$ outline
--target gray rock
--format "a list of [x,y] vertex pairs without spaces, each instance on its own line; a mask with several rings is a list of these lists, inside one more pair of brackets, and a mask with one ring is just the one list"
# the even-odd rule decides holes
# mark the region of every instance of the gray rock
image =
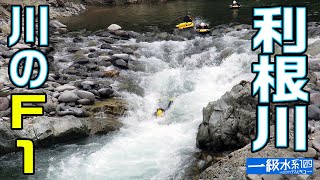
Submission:
[[102,44],[100,48],[103,49],[111,49],[112,48],[110,44]]
[[133,54],[134,52],[132,49],[128,48],[123,48],[122,51],[123,53],[128,54]]
[[0,111],[5,111],[10,107],[10,103],[8,99],[9,98],[4,97],[0,97]]
[[319,142],[320,136],[320,132],[317,132],[315,136],[313,141],[312,142],[312,146],[316,151],[320,152],[320,140]]
[[102,37],[109,37],[111,34],[108,32],[103,32],[99,35]]
[[89,63],[89,59],[83,58],[78,60],[75,62],[78,64],[85,64]]
[[320,104],[320,93],[311,93],[310,96],[310,103],[312,104],[316,104],[314,105],[319,104]]
[[93,104],[92,101],[91,101],[88,99],[81,99],[77,101],[78,104],[85,105],[89,105]]
[[91,86],[94,86],[94,82],[90,81],[84,81],[81,83],[81,87],[82,86],[84,90],[89,90],[93,87]]
[[80,91],[77,91],[75,92],[79,98],[84,99],[88,99],[92,102],[96,101],[95,100],[95,95],[93,93],[86,91],[78,90]]
[[113,39],[108,37],[109,38],[102,38],[101,41],[106,42],[104,43],[112,44],[116,42],[118,40]]
[[44,109],[45,112],[49,113],[56,110],[57,106],[58,105],[50,100],[48,100],[47,103],[46,103],[43,105]]
[[[37,117],[29,120],[25,125],[23,130],[29,138],[34,140],[36,145],[41,146],[49,145],[53,143],[65,142],[87,136],[89,131],[85,121],[80,119],[73,116],[66,116],[62,118],[59,118]],[[28,126],[27,123],[32,124],[32,126]]]
[[317,152],[314,148],[308,147],[308,151],[303,153],[304,155],[304,157],[308,158],[312,158],[316,159],[318,157],[318,153]]
[[128,67],[129,69],[128,64],[125,60],[121,59],[116,59],[118,60],[112,61],[112,62],[114,66],[124,69],[128,69]]
[[79,99],[77,95],[74,93],[70,91],[66,91],[64,92],[59,96],[58,101],[61,102],[67,103],[74,102],[75,102]]
[[88,55],[88,58],[96,58],[100,56],[96,53],[92,53]]
[[93,63],[88,63],[90,64],[86,64],[86,66],[88,69],[89,70],[97,70],[98,66],[97,64]]
[[106,134],[112,131],[114,131],[118,130],[123,126],[121,122],[117,121],[114,117],[110,115],[108,118],[91,118],[87,121],[89,121],[89,129],[91,129],[91,134]]
[[317,106],[313,105],[309,105],[308,108],[308,119],[315,120],[320,120],[320,110]]
[[110,88],[103,88],[97,91],[99,92],[101,98],[109,98],[113,96],[114,91]]
[[72,90],[78,89],[74,86],[70,85],[66,84],[67,85],[60,86],[56,88],[55,87],[55,91],[62,92],[67,90],[71,91]]
[[95,78],[99,78],[104,77],[104,72],[100,71],[97,71],[93,72],[91,76]]
[[197,146],[201,149],[217,151],[225,150],[244,147],[246,145],[250,142],[250,136],[254,131],[256,120],[256,109],[257,99],[251,96],[251,86],[249,82],[243,82],[233,87],[231,91],[226,93],[218,100],[214,102],[210,102],[207,107],[203,109],[203,121],[200,125],[198,129],[197,139]]

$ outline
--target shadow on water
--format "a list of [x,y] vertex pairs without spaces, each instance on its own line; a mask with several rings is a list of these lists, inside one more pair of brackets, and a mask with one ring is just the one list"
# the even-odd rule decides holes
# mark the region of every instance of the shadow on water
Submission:
[[320,2],[316,0],[298,0],[294,1],[288,0],[238,0],[242,5],[242,9],[229,9],[229,4],[233,1],[219,0],[177,0],[173,1],[169,1],[166,3],[153,3],[115,6],[111,7],[89,7],[87,12],[79,16],[60,19],[68,25],[69,30],[81,30],[79,29],[96,30],[103,29],[114,23],[118,24],[125,29],[141,32],[147,31],[147,28],[151,26],[157,26],[161,30],[171,32],[175,26],[177,24],[181,22],[183,16],[189,11],[192,15],[209,23],[213,26],[234,22],[250,24],[252,19],[252,8],[257,7],[281,5],[307,5],[309,12],[308,16],[310,21],[319,21],[320,19],[318,12],[320,6]]

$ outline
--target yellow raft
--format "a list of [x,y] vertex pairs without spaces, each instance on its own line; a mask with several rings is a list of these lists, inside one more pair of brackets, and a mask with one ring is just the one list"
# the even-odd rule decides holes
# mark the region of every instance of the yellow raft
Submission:
[[210,32],[210,29],[196,29],[196,32],[201,33],[206,33]]
[[196,25],[192,22],[184,22],[182,23],[181,23],[175,26],[179,29],[185,29],[194,27]]

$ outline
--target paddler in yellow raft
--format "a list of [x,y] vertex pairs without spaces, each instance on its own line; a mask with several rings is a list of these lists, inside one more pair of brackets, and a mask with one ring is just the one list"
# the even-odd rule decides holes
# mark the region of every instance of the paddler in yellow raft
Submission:
[[199,33],[204,34],[211,32],[210,31],[209,25],[203,22],[202,22],[196,27],[196,31]]
[[181,23],[175,26],[179,29],[185,29],[194,27],[193,19],[190,14],[190,12],[187,12],[186,16],[183,18],[183,23]]

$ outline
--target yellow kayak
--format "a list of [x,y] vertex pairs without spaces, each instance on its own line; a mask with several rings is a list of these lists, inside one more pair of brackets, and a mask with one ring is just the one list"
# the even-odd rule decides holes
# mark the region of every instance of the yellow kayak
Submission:
[[194,27],[196,25],[192,22],[184,22],[182,23],[181,23],[175,26],[179,29],[185,29]]
[[210,32],[210,29],[197,29],[195,30],[199,33],[206,33]]

